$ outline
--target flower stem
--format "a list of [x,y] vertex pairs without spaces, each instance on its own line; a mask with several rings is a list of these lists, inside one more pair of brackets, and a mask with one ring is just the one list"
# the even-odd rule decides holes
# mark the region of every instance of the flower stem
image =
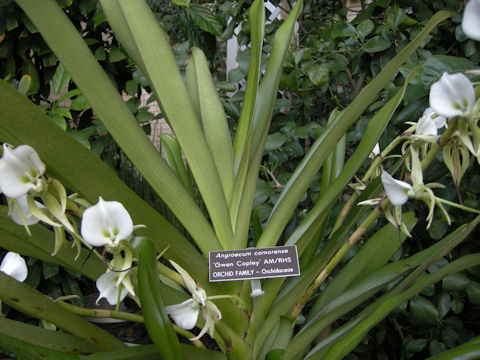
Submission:
[[[126,312],[115,311],[102,309],[89,309],[72,305],[68,303],[61,301],[56,302],[64,308],[73,313],[79,315],[83,317],[100,318],[110,318],[128,321],[138,323],[144,323],[143,316]],[[195,335],[189,331],[183,329],[175,325],[173,325],[175,332],[180,335],[188,339],[196,337]],[[205,348],[204,344],[199,340],[191,341],[194,346],[201,348]]]
[[[292,311],[291,315],[294,319],[300,314],[303,308],[314,292],[324,281],[352,247],[365,233],[370,225],[380,216],[381,212],[378,208],[375,208],[349,238],[345,244],[341,247],[329,262],[323,269],[317,277],[298,301]],[[390,205],[387,199],[384,202],[384,207]]]
[[441,202],[447,205],[458,208],[462,210],[468,211],[471,212],[478,214],[480,214],[480,210],[475,209],[453,202],[440,198],[437,197],[436,199]]
[[433,143],[425,157],[422,159],[421,164],[422,170],[425,170],[435,158],[436,156],[449,140],[458,127],[458,117],[454,117],[450,125],[444,132],[437,141],[438,142]]

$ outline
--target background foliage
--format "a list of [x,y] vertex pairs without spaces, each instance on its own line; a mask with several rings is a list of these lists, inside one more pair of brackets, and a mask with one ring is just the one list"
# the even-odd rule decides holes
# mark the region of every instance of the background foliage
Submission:
[[[351,21],[347,21],[345,4],[341,1],[312,0],[306,2],[303,14],[299,21],[298,39],[289,52],[285,64],[270,134],[268,138],[254,204],[254,219],[251,230],[254,240],[256,228],[265,222],[283,186],[313,141],[325,131],[329,114],[336,108],[341,109],[347,106],[363,87],[405,46],[409,43],[437,10],[446,9],[461,13],[462,2],[456,0],[434,1],[376,1],[367,6]],[[30,21],[11,0],[2,0],[0,4],[0,76],[18,86],[24,77],[29,78],[28,96],[36,103],[42,106],[54,122],[114,168],[130,186],[164,213],[165,207],[138,175],[133,171],[102,125],[98,122],[82,94],[73,84]],[[478,312],[480,304],[480,269],[473,269],[443,279],[442,283],[429,288],[402,306],[375,328],[348,359],[386,359],[415,358],[422,359],[458,345],[472,338],[480,326]],[[219,86],[224,89],[222,100],[229,116],[229,124],[234,127],[239,115],[244,93],[238,85],[247,76],[249,49],[240,51],[237,60],[239,67],[226,76],[224,67],[225,43],[232,35],[234,28],[241,23],[238,44],[247,44],[250,29],[245,11],[250,6],[249,1],[212,3],[204,2],[193,3],[188,7],[163,0],[150,0],[149,4],[168,34],[179,66],[185,65],[188,57],[187,49],[193,45],[201,47],[206,53]],[[459,26],[461,19],[455,16],[441,24],[412,56],[346,137],[347,156],[353,152],[375,110],[392,98],[403,84],[403,75],[417,64],[423,65],[424,73],[409,86],[402,105],[379,142],[382,148],[406,128],[405,121],[416,121],[428,105],[428,88],[444,71],[457,72],[474,67],[480,61],[479,44],[465,37]],[[121,46],[112,35],[97,0],[60,0],[61,4],[117,87],[132,97],[128,101],[132,112],[147,132],[154,116],[140,102],[141,86],[151,92],[142,73],[125,54]],[[54,265],[31,260],[31,274],[27,282],[54,297],[81,292],[89,287],[72,274],[62,272]],[[458,190],[453,186],[448,186],[440,196],[450,200],[458,200],[458,193],[462,194],[462,200],[467,206],[477,207],[479,202],[480,180],[477,163],[472,162]],[[414,237],[403,244],[403,251],[394,255],[397,259],[427,247],[447,232],[444,222],[437,218],[428,233],[414,230]],[[326,175],[318,174],[284,236],[297,225],[304,215],[303,209],[310,209],[317,199]],[[470,240],[457,247],[443,263],[480,249],[478,242]],[[448,173],[433,165],[425,175],[426,182],[433,181],[447,184]],[[263,52],[270,53],[272,39],[279,22],[274,21],[266,26],[266,36]],[[453,223],[458,226],[472,219],[451,209]],[[330,227],[339,209],[333,208]],[[419,208],[417,214],[426,217],[426,209]],[[432,274],[437,269],[434,264],[428,271]],[[345,261],[357,251],[354,247]]]

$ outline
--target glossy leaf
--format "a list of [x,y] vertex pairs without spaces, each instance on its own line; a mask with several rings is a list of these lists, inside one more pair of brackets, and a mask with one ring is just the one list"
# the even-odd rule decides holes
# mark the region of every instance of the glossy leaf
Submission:
[[412,298],[409,305],[412,316],[417,319],[421,321],[430,325],[434,325],[438,324],[439,320],[439,315],[438,311],[434,305],[427,299],[421,296],[417,296]]
[[221,23],[209,9],[205,6],[201,4],[192,4],[185,9],[189,21],[198,27],[202,30],[215,36],[218,36],[222,35],[223,27]]
[[365,45],[363,49],[365,52],[370,53],[380,52],[389,48],[391,45],[390,41],[385,38],[380,36],[376,36],[376,37],[371,38]]

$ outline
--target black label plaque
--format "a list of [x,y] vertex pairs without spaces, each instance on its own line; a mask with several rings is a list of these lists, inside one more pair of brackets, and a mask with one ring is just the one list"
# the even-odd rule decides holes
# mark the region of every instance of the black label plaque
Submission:
[[297,276],[300,275],[297,250],[295,246],[278,246],[280,247],[260,248],[251,248],[239,250],[211,251],[209,254],[209,282],[222,281],[245,280],[267,278]]

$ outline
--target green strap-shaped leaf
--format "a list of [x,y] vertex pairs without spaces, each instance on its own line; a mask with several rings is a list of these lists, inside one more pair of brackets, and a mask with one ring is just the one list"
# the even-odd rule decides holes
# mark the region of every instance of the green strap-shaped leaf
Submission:
[[[418,264],[418,257],[399,262],[395,262],[381,268],[373,273],[366,270],[372,263],[376,263],[375,268],[385,264],[393,255],[400,245],[400,241],[404,241],[406,237],[403,233],[401,239],[397,239],[399,231],[390,224],[388,224],[377,232],[363,245],[359,251],[338,274],[321,295],[310,311],[305,324],[289,345],[287,352],[291,355],[306,349],[310,343],[323,329],[343,315],[365,301],[392,281],[397,280],[403,273],[408,271]],[[416,219],[413,213],[405,213],[404,219],[410,231],[416,223]],[[360,276],[362,280],[356,280]]]
[[[404,233],[399,234],[398,229],[389,223],[369,238],[352,259],[348,262],[328,285],[327,289],[325,289],[315,303],[311,310],[311,316],[318,312],[328,303],[341,294],[344,290],[348,288],[353,281],[360,276],[364,276],[386,263],[395,253],[406,238]],[[402,218],[410,232],[413,228],[417,220],[412,212],[403,214]]]
[[[115,27],[115,21],[111,22],[118,38],[122,43],[124,36],[129,41],[133,40],[136,51],[141,60],[140,64],[158,98],[162,111],[173,130],[182,148],[212,221],[218,240],[224,248],[230,248],[233,234],[228,212],[227,202],[223,193],[220,178],[213,159],[202,127],[190,103],[187,91],[176,66],[174,56],[166,37],[152,12],[144,0],[121,0],[116,2],[121,9],[126,27],[122,29]],[[198,228],[191,229],[192,236],[198,232]],[[175,214],[183,222],[182,216]]]
[[27,285],[17,281],[0,271],[0,299],[7,304],[21,312],[33,317],[53,323],[59,328],[87,342],[92,344],[102,350],[109,351],[122,349],[126,346],[118,339],[111,334],[63,308],[42,294],[32,289]]
[[271,339],[267,345],[267,342],[258,355],[257,359],[274,360],[280,360],[284,358],[285,351],[287,346],[291,339],[293,331],[293,319],[286,317],[280,317],[279,324],[275,331],[270,334]]
[[146,327],[151,338],[162,357],[166,360],[179,360],[183,359],[179,342],[172,325],[166,313],[160,290],[155,247],[152,241],[143,237],[135,237],[132,242],[132,247],[137,251],[138,259],[138,294]]
[[177,140],[173,136],[169,134],[160,134],[160,136],[162,151],[166,161],[177,176],[182,182],[184,186],[193,198],[195,198],[194,190],[191,182],[193,179],[189,176],[182,157],[182,152]]
[[480,336],[447,351],[438,354],[428,358],[427,360],[451,360],[455,359],[460,360],[474,360],[480,358]]
[[[150,360],[158,358],[158,351],[155,345],[134,346],[127,349],[118,351],[97,353],[86,356],[80,356],[79,359],[84,360]],[[182,353],[185,359],[206,360],[225,360],[227,356],[217,351],[201,349],[187,344],[180,344]]]
[[[434,244],[428,248],[402,261],[389,264],[364,279],[347,291],[354,293],[362,287],[368,287],[384,278],[396,273],[401,274],[407,269],[411,271],[405,279],[383,296],[384,300],[397,295],[404,291],[413,282],[420,278],[429,266],[434,263],[447,254],[468,236],[476,227],[480,221],[480,217],[476,217],[471,223],[461,226],[440,241]],[[331,336],[321,343],[317,344],[317,350],[323,354],[337,339],[356,325],[356,323],[371,313],[372,309],[377,307],[382,301],[379,300],[365,309],[356,319],[335,331]],[[312,325],[317,327],[321,325],[319,320],[318,324],[312,323]],[[303,339],[297,338],[300,343]]]
[[192,102],[197,103],[198,109],[197,113],[200,118],[208,145],[215,162],[216,167],[222,184],[224,194],[226,199],[229,201],[232,195],[233,181],[233,155],[229,129],[225,112],[208,67],[207,59],[201,50],[197,48],[192,48],[192,56],[189,62],[186,73],[187,87]]
[[[201,249],[206,252],[220,248],[218,241],[203,213],[165,162],[141,128],[114,86],[93,55],[73,25],[54,0],[47,0],[40,2],[33,0],[18,0],[17,2],[30,18],[42,35],[46,42],[68,71],[76,85],[80,88],[102,123],[106,127],[130,160],[191,234]],[[6,102],[1,104],[2,109],[11,107],[11,103]],[[15,114],[11,114],[11,121],[16,118]],[[51,142],[53,148],[57,140],[51,135],[56,140]],[[56,152],[63,147],[57,146]],[[157,235],[151,237],[156,241]],[[77,180],[83,177],[80,173]],[[122,43],[128,41],[122,38]]]
[[[238,123],[234,139],[233,149],[235,162],[235,173],[236,177],[246,147],[247,135],[251,126],[255,106],[260,76],[262,48],[264,36],[264,20],[265,16],[264,3],[260,0],[255,0],[249,11],[249,22],[251,27],[250,36],[251,45],[250,50],[249,67],[247,79],[247,85],[240,117]],[[245,154],[249,157],[249,153]]]
[[426,276],[419,280],[409,289],[397,295],[386,300],[382,298],[376,301],[378,305],[372,313],[362,320],[353,328],[331,347],[325,355],[320,357],[315,356],[316,347],[309,353],[305,359],[322,359],[327,360],[342,359],[355,348],[355,347],[364,337],[370,329],[386,317],[392,311],[400,305],[430,286],[441,280],[448,275],[455,273],[480,264],[480,253],[463,256],[456,260],[441,268],[434,273]]
[[23,341],[13,337],[6,335],[2,335],[0,338],[0,347],[8,350],[16,355],[21,359],[38,360],[50,359],[65,360],[78,360],[78,356],[70,354],[65,353],[38,345],[32,345],[27,341]]
[[433,28],[440,22],[451,16],[449,11],[440,11],[434,15],[426,26],[411,43],[399,52],[368,85],[364,88],[347,108],[341,114],[332,126],[328,127],[324,134],[315,141],[310,150],[305,156],[286,185],[276,203],[257,247],[267,247],[275,245],[299,202],[328,155],[335,147],[338,142],[352,124],[356,121],[382,88],[394,75],[400,67],[428,35]]
[[[252,206],[254,198],[260,165],[263,156],[263,152],[276,100],[279,83],[285,57],[287,51],[290,43],[297,18],[300,16],[303,4],[303,0],[298,0],[285,20],[275,34],[272,50],[265,73],[261,81],[260,86],[257,92],[253,117],[248,135],[251,136],[251,144],[246,144],[251,148],[249,157],[246,168],[247,173],[236,176],[244,176],[245,180],[240,185],[239,189],[243,189],[240,194],[241,198],[239,205],[238,214],[235,223],[235,245],[240,248],[244,248],[248,241],[248,235]],[[234,195],[239,191],[235,184]],[[247,160],[242,159],[242,162]]]
[[[87,354],[100,351],[99,348],[74,336],[61,332],[52,331],[29,324],[23,322],[11,320],[0,316],[0,347],[8,348],[6,344],[3,341],[5,335],[23,342],[23,346],[39,346],[63,353],[74,354]],[[18,351],[9,350],[17,354],[21,354]]]

